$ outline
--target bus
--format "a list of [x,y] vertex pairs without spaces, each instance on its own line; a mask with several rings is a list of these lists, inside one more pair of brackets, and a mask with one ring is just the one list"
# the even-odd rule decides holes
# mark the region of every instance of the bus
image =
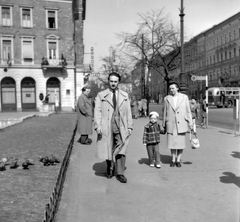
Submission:
[[232,107],[234,103],[234,99],[239,99],[240,91],[240,87],[212,87],[208,89],[208,105],[211,106],[217,106],[218,108],[227,107]]

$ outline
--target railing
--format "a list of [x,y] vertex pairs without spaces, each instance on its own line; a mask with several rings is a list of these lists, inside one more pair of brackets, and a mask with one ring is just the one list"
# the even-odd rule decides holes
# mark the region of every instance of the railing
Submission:
[[61,198],[62,194],[63,186],[65,179],[66,174],[69,163],[70,157],[72,150],[74,142],[74,140],[77,128],[77,124],[74,130],[72,137],[67,149],[66,153],[62,162],[62,163],[57,179],[56,184],[53,190],[52,195],[49,202],[46,206],[44,218],[43,222],[54,222],[56,218],[55,218]]

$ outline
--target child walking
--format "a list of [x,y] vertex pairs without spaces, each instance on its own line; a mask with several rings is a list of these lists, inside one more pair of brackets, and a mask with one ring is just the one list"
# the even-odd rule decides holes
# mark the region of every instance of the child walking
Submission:
[[161,129],[159,123],[157,122],[157,118],[159,118],[159,117],[158,113],[153,111],[149,115],[149,120],[150,120],[148,124],[144,126],[143,141],[143,143],[146,147],[148,155],[150,167],[152,167],[156,166],[156,168],[161,168],[160,161],[159,142],[160,144],[160,131]]

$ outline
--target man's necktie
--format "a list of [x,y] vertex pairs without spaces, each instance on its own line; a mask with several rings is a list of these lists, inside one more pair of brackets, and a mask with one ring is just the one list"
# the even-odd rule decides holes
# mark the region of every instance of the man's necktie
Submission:
[[113,91],[113,99],[112,97],[113,101],[113,105],[115,111],[116,108],[116,93],[117,92]]

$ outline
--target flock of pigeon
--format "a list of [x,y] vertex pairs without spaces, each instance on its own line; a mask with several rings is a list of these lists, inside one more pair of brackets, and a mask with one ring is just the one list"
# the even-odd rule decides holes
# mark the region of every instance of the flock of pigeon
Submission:
[[[20,162],[18,158],[9,157],[5,157],[0,160],[0,171],[5,171],[6,169],[6,167],[8,164],[10,169],[14,169],[18,168],[20,164],[18,163]],[[60,163],[60,160],[56,157],[53,155],[49,156],[51,157],[45,156],[40,156],[38,157],[40,162],[42,162],[44,166],[55,165],[58,163]],[[22,169],[26,170],[30,168],[29,167],[30,165],[34,165],[34,161],[32,159],[26,158],[22,163]]]

